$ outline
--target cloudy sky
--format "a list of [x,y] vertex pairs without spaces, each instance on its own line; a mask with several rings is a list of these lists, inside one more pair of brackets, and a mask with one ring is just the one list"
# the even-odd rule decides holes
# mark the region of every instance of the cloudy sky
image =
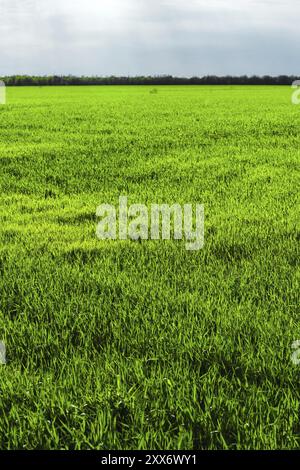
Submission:
[[300,74],[300,0],[0,0],[0,36],[1,40],[0,75],[13,74],[42,74],[111,75],[171,74],[183,76],[214,74]]

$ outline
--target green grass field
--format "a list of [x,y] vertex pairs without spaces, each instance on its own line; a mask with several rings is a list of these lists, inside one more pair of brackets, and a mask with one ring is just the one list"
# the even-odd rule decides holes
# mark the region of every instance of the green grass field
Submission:
[[[7,347],[7,364],[0,366],[0,449],[292,449],[300,447],[300,367],[291,362],[291,342],[300,339],[299,308],[299,219],[300,107],[292,106],[290,87],[178,87],[157,87],[157,94],[146,87],[96,87],[8,88],[8,104],[0,107],[1,226],[0,269],[0,337]],[[205,249],[188,253],[182,241],[99,241],[96,236],[96,207],[102,203],[118,204],[119,195],[127,195],[131,203],[199,203],[205,205]]]

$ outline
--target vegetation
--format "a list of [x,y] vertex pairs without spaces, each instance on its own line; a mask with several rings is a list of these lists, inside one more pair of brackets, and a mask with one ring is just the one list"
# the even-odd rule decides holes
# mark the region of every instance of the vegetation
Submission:
[[[300,438],[299,410],[300,386],[299,368],[291,362],[291,342],[300,338],[299,315],[299,176],[300,120],[299,107],[291,105],[289,87],[158,87],[120,87],[8,88],[7,106],[0,106],[1,227],[0,268],[0,335],[7,347],[7,364],[0,367],[0,449],[298,449]],[[118,204],[119,195],[128,195],[130,203],[204,203],[206,209],[205,249],[188,253],[182,241],[99,241],[96,237],[96,207],[102,203]]]
[[84,76],[79,77],[73,76],[23,76],[14,75],[0,78],[5,82],[7,86],[44,86],[89,85],[290,85],[300,77],[294,76],[287,76],[283,75],[275,77],[269,76],[250,76],[252,77],[244,76],[237,77],[233,76],[226,76],[222,77],[216,76],[192,77],[191,78],[181,77],[174,77],[169,75],[155,76],[118,77],[114,76],[103,77],[95,76],[90,77]]

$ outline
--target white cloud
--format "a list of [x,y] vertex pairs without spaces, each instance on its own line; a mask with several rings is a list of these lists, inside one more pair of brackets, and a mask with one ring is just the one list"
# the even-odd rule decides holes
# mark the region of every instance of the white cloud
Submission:
[[220,73],[297,73],[299,43],[298,24],[300,17],[300,2],[294,0],[189,0],[84,0],[0,0],[0,29],[2,54],[1,74],[20,73],[132,74],[155,73],[171,73],[181,75]]

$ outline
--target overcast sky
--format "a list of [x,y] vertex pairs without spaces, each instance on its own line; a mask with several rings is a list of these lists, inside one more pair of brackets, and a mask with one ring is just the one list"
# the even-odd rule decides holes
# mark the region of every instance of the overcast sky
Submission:
[[0,64],[0,75],[13,74],[139,75],[150,74],[170,74],[184,76],[215,74],[273,74],[300,74],[300,0],[0,0],[0,35],[1,41]]

